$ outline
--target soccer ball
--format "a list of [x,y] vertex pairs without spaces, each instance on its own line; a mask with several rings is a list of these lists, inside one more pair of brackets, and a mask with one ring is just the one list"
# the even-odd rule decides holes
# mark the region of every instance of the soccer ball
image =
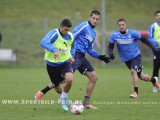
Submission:
[[73,114],[78,115],[79,115],[84,111],[84,107],[81,102],[77,101],[76,101],[70,106],[70,110]]

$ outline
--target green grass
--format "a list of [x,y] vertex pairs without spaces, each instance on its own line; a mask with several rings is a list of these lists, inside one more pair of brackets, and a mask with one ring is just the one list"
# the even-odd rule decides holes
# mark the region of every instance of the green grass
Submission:
[[[79,120],[108,120],[151,120],[157,119],[157,116],[159,116],[159,101],[160,97],[159,93],[152,93],[152,87],[151,83],[147,83],[145,82],[139,81],[139,99],[130,99],[129,96],[133,90],[132,81],[130,74],[127,68],[123,67],[122,68],[112,67],[107,66],[102,68],[95,68],[95,70],[99,79],[90,101],[94,105],[100,109],[96,110],[84,110],[83,114],[79,115],[72,115],[71,112],[64,112],[58,104],[40,104],[36,105],[31,103],[25,104],[2,104],[2,100],[19,100],[20,102],[30,100],[32,102],[34,94],[40,89],[46,86],[50,81],[45,68],[27,68],[7,69],[9,68],[0,69],[1,82],[0,87],[0,95],[1,93],[0,102],[0,120],[4,120],[8,119],[17,120],[23,119],[24,120],[44,120],[42,119],[48,120],[52,119],[57,120],[72,120],[70,119]],[[85,93],[85,89],[87,81],[87,77],[81,76],[77,71],[74,76],[74,80],[72,88],[68,95],[71,100],[82,100]],[[50,90],[43,98],[43,100],[47,100],[51,101],[52,100],[56,101],[60,97],[54,90]],[[150,68],[145,68],[144,72],[150,74],[152,69]]]

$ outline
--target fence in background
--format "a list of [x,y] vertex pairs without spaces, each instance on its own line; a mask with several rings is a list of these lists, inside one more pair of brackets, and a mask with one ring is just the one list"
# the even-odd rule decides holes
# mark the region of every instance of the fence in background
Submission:
[[[25,19],[4,18],[0,18],[0,30],[2,34],[3,39],[0,45],[0,49],[13,49],[15,52],[17,57],[16,64],[18,66],[26,66],[24,67],[30,66],[28,67],[44,66],[44,59],[43,61],[44,54],[44,50],[40,47],[39,43],[46,33],[50,30],[59,27],[60,22],[63,18],[59,19],[55,19],[44,17],[46,18]],[[128,19],[128,27],[133,29],[140,30],[148,30],[149,26],[153,21],[149,19],[144,18],[142,19]],[[140,48],[142,52],[143,58],[143,63],[148,64],[152,63],[152,53],[150,49],[146,46],[141,44],[141,41],[140,43]],[[95,42],[94,48],[101,53],[101,34],[102,30],[101,27],[101,22],[100,22],[96,29],[98,36]],[[106,19],[106,29],[107,29],[106,33],[110,33],[110,31],[112,31],[116,29],[116,23],[117,19]],[[69,18],[72,20],[73,26],[82,21],[86,21],[79,18]],[[122,64],[119,59],[117,53],[116,49],[114,50],[117,59],[112,63],[110,64]],[[88,55],[87,56],[89,60],[97,65],[101,65],[101,62],[96,62],[99,60],[93,59]],[[108,44],[108,42],[109,34],[106,34],[106,48]]]

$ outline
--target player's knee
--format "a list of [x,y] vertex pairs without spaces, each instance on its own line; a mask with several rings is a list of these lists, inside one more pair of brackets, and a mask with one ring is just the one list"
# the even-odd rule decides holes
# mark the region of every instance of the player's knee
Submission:
[[96,75],[92,75],[90,78],[90,81],[96,83],[96,82],[98,79]]
[[144,80],[146,78],[144,76],[140,76],[139,78],[140,80]]
[[130,70],[132,76],[138,73],[133,69]]
[[56,88],[58,89],[55,89],[58,94],[61,94],[62,93],[62,89]]
[[73,80],[73,78],[71,77],[67,77],[69,78],[66,78],[65,82],[67,85],[71,85]]
[[139,72],[135,71],[137,70],[131,69],[131,74],[132,76],[137,75],[139,79],[143,79],[143,76],[141,76],[141,71],[137,71]]
[[150,81],[150,79],[149,75],[144,74],[140,76],[140,79],[144,81]]

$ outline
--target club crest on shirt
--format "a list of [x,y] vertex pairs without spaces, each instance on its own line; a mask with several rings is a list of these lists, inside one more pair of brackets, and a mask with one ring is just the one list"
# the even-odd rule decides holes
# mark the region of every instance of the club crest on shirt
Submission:
[[93,41],[93,38],[91,36],[87,35],[86,34],[86,39],[90,40],[88,41]]

